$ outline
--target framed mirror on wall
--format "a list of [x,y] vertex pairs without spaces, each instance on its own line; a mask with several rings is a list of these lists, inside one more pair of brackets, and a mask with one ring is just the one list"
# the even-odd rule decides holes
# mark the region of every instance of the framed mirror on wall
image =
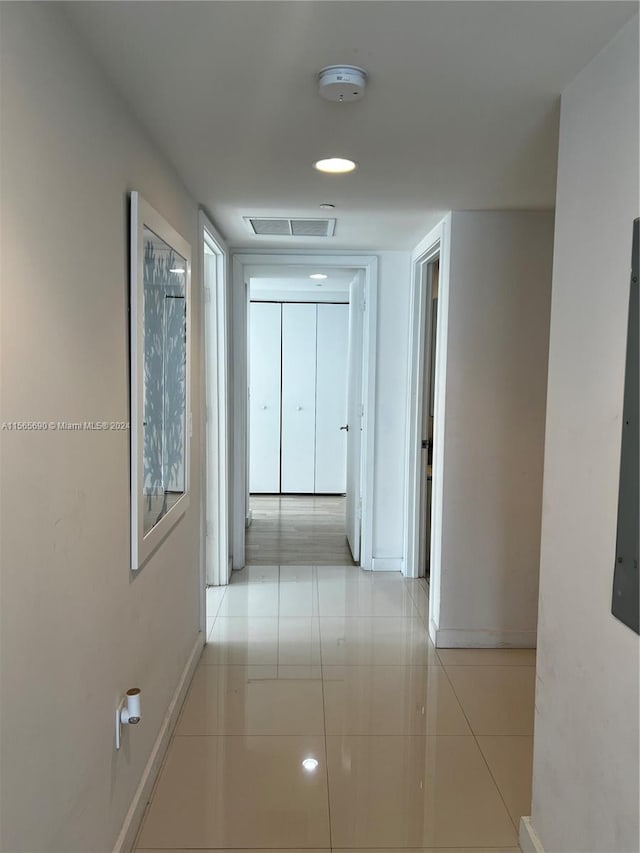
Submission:
[[131,192],[131,285],[130,290],[131,388],[131,569],[138,570],[163,540],[189,506],[189,448],[191,429],[190,396],[190,299],[191,247],[137,192]]

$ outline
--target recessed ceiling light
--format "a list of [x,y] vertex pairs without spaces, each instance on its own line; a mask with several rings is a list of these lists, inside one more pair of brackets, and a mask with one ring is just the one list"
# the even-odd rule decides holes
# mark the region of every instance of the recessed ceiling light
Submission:
[[318,206],[322,209],[328,210],[331,209],[335,209],[335,204],[329,203],[322,203]]
[[310,274],[309,278],[315,280],[322,281],[320,280],[325,280],[329,277],[325,274],[320,273]]
[[314,163],[314,168],[319,171],[329,174],[344,174],[352,172],[357,168],[357,164],[351,160],[343,158],[334,157],[330,158],[322,159]]
[[317,769],[319,762],[315,759],[310,757],[303,760],[302,763],[303,768],[308,772],[313,772]]

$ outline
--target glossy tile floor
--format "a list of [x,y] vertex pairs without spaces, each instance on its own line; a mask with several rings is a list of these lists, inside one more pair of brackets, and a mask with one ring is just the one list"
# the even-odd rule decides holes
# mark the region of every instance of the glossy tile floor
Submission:
[[535,665],[534,652],[525,650],[434,650],[426,631],[427,597],[425,582],[404,580],[400,574],[365,573],[354,567],[249,567],[235,574],[230,587],[209,590],[208,638],[136,843],[139,851],[236,850],[383,850],[518,851],[517,830],[520,816],[529,814]]

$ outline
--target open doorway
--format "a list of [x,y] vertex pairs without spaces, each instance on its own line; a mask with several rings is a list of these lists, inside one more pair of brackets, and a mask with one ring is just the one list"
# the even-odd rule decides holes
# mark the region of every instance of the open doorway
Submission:
[[[260,526],[261,513],[282,515],[291,499],[300,494],[308,500],[307,510],[325,522],[325,532],[334,531],[340,538],[341,553],[317,554],[307,547],[307,557],[290,555],[289,564],[359,565],[371,569],[373,533],[373,462],[374,438],[377,259],[373,256],[237,253],[233,258],[233,369],[234,406],[233,453],[233,567],[240,570],[247,564],[281,564],[288,556],[263,546],[259,557],[253,552],[252,541]],[[262,354],[251,356],[252,302],[267,306],[275,329],[263,342]],[[272,398],[260,399],[255,392],[257,373],[265,365],[267,350],[276,361]],[[300,348],[289,369],[289,378],[301,373],[297,399],[288,396],[283,357],[289,345],[295,349],[296,339]],[[323,396],[333,398],[328,432],[317,428],[317,406]],[[252,420],[270,422],[271,450],[260,450],[260,438],[252,435]],[[298,442],[284,452],[291,420],[307,427],[298,431]],[[252,299],[252,287],[262,279],[269,279],[270,293]],[[307,545],[313,544],[299,517],[288,521]],[[268,491],[253,476],[261,466],[267,469],[271,481]],[[271,527],[272,546],[283,543],[283,530]],[[317,362],[325,336],[329,355]],[[315,273],[326,275],[326,279],[309,279]],[[332,294],[332,282],[342,284]],[[344,364],[338,368],[338,352]],[[342,336],[338,346],[338,328]],[[279,384],[277,363],[280,359]]]
[[425,266],[425,282],[427,305],[425,317],[423,368],[422,419],[420,466],[419,554],[418,576],[430,580],[432,519],[434,446],[435,434],[435,384],[436,374],[439,277],[440,262],[438,254]]
[[445,373],[447,344],[449,224],[446,218],[425,239],[414,253],[410,316],[408,373],[411,392],[408,396],[407,416],[406,495],[406,520],[404,558],[406,576],[428,580],[429,616],[439,606],[440,584],[440,562],[442,527],[442,493],[444,458]]
[[229,498],[229,420],[228,341],[229,303],[227,299],[227,287],[226,252],[222,239],[207,216],[201,211],[199,221],[203,292],[204,397],[206,402],[206,412],[204,438],[206,463],[202,523],[204,544],[203,563],[204,586],[215,586],[227,584],[231,573]]
[[[362,307],[358,297],[361,272],[352,268],[322,270],[316,267],[270,268],[248,277],[248,439],[249,522],[245,538],[245,565],[354,565],[359,557],[359,477],[354,477],[354,452],[359,475],[361,462],[359,445],[354,449],[353,436],[362,432]],[[358,527],[355,531],[352,516],[357,517]]]

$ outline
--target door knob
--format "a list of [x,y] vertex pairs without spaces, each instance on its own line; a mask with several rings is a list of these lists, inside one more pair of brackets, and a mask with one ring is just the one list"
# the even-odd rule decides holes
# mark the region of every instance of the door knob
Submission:
[[302,409],[302,407],[300,406],[298,406],[296,407],[297,411],[301,411]]
[[340,429],[342,432],[343,430],[348,432],[349,430],[349,428],[348,423],[347,425],[341,426]]
[[264,405],[260,408],[262,408],[262,410],[267,410],[267,405]]

